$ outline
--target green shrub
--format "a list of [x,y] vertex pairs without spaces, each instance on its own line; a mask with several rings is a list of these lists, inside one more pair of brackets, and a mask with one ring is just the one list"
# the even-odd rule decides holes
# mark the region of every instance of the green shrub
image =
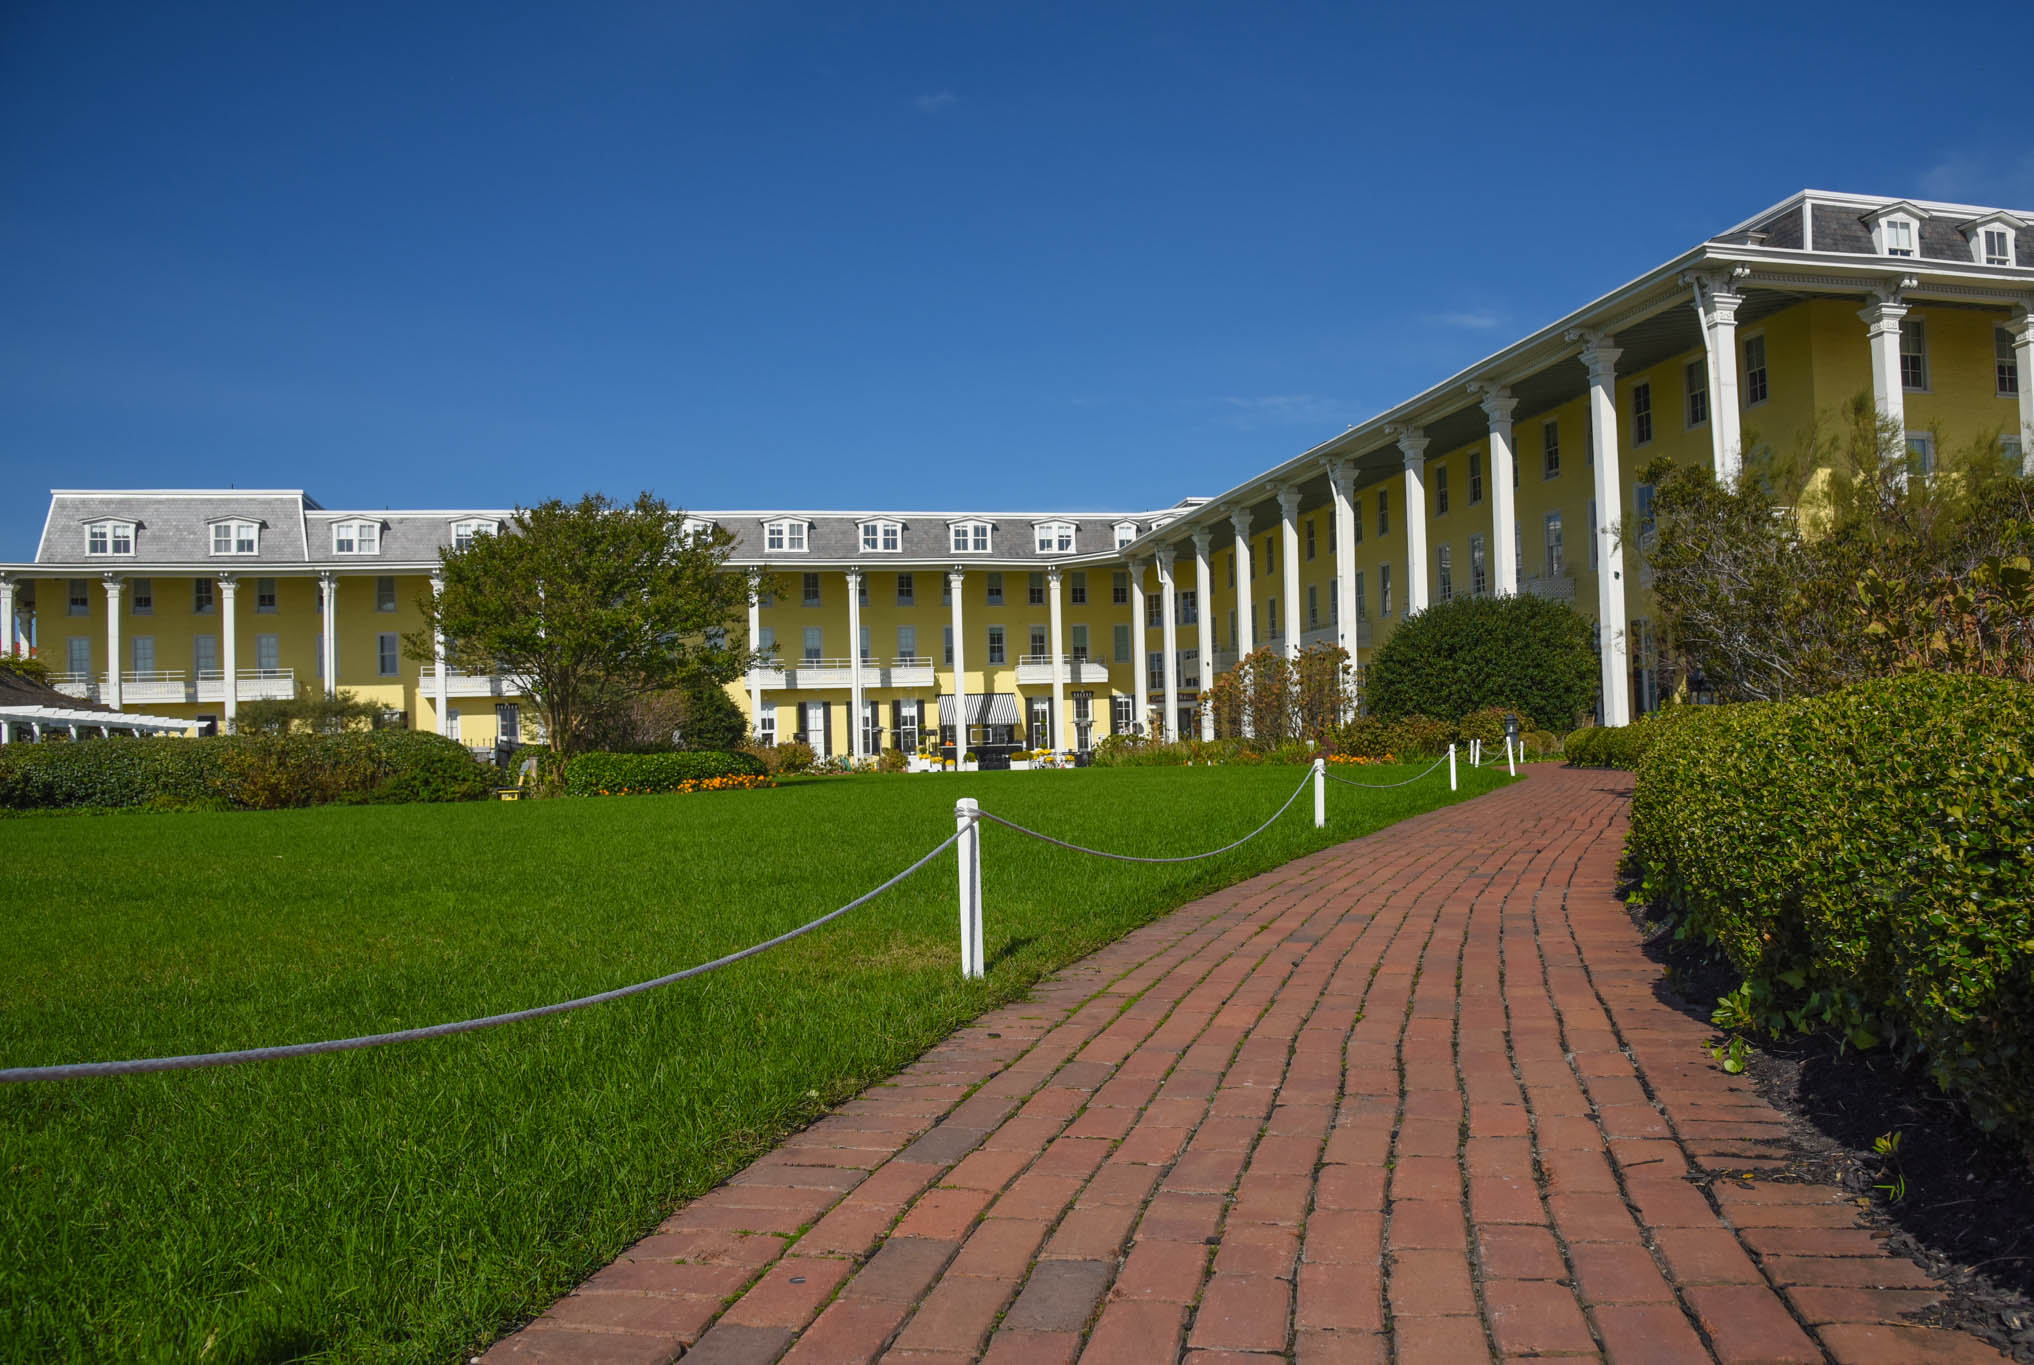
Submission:
[[1460,597],[1407,617],[1380,647],[1365,671],[1366,707],[1371,714],[1388,720],[1418,714],[1460,716],[1491,708],[1510,709],[1565,726],[1591,706],[1601,680],[1591,623],[1565,603],[1528,595],[1510,597]]
[[0,809],[112,808],[207,808],[276,809],[340,801],[372,803],[479,799],[493,790],[496,774],[475,762],[457,742],[423,732],[384,730],[330,734],[244,735],[192,739],[112,738],[65,744],[15,745],[0,752]]
[[1391,721],[1372,715],[1356,718],[1335,733],[1336,751],[1362,757],[1407,759],[1440,756],[1454,740],[1456,728],[1453,724],[1422,715],[1409,715]]
[[741,752],[678,751],[662,753],[586,753],[571,760],[566,775],[566,794],[578,796],[667,792],[677,789],[682,783],[720,777],[765,774],[765,765],[753,755]]
[[50,671],[45,661],[35,656],[0,653],[0,671],[12,672],[24,677],[40,682],[46,682]]
[[1508,719],[1516,716],[1521,739],[1535,727],[1529,715],[1511,708],[1501,707],[1486,707],[1463,716],[1454,727],[1454,742],[1465,745],[1472,740],[1480,740],[1486,748],[1493,747],[1501,748],[1506,736]]
[[1682,722],[1710,708],[1683,706],[1670,706],[1623,727],[1590,726],[1574,731],[1559,747],[1571,766],[1608,767],[1635,770],[1646,754],[1664,734],[1679,727]]
[[2034,1143],[2034,687],[2016,681],[1934,674],[1866,682],[1802,701],[1690,709],[1669,744],[1653,744],[1639,762],[1629,850],[1650,900],[1685,916],[1683,931],[1717,944],[1746,981],[1734,1005],[1765,1028],[1836,1028],[1859,1047],[1888,1042],[1924,1062],[1939,1086],[1965,1101],[1980,1122]]

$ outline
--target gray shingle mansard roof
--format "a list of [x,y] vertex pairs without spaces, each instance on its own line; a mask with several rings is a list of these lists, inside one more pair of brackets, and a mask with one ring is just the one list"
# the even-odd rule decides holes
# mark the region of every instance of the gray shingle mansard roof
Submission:
[[[413,568],[435,563],[455,524],[466,519],[507,520],[506,509],[390,510],[350,511],[325,509],[300,490],[202,490],[180,491],[55,490],[35,564],[84,570],[207,568],[219,573],[258,568],[361,570],[371,565]],[[1117,525],[1128,524],[1140,533],[1185,508],[1127,513],[993,513],[792,511],[688,512],[689,518],[722,526],[737,538],[733,562],[777,565],[862,563],[867,568],[886,564],[1052,562],[1114,555]],[[210,525],[222,519],[253,520],[260,528],[256,555],[216,556],[210,550]],[[107,520],[130,522],[136,527],[132,556],[88,555],[87,524]],[[381,527],[378,555],[337,555],[332,552],[334,524],[366,520]],[[802,553],[768,552],[765,525],[787,519],[806,523],[808,548]],[[954,552],[949,527],[961,521],[989,523],[992,538],[988,552]],[[899,551],[863,551],[860,526],[868,521],[894,521],[900,525]],[[1040,554],[1034,528],[1048,522],[1072,523],[1076,540],[1071,552]]]

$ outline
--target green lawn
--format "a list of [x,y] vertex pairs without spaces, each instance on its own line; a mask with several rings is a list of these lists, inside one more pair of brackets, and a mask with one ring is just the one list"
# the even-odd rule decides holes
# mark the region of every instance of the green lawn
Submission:
[[[454,1361],[539,1309],[689,1196],[1036,978],[1195,895],[1450,799],[1443,773],[1395,792],[1329,787],[1330,828],[1315,832],[1306,795],[1261,839],[1207,863],[1149,868],[1081,857],[990,826],[984,833],[988,980],[960,979],[951,852],[896,890],[794,944],[707,977],[564,1016],[418,1044],[199,1072],[0,1087],[0,1359]],[[1142,853],[1198,852],[1248,832],[1291,791],[1299,769],[1241,767],[859,778],[801,782],[772,791],[623,799],[216,814],[32,817],[0,821],[0,1065],[23,1065],[195,1052],[351,1035],[511,1010],[649,978],[779,933],[879,883],[951,832],[955,798],[1094,845]],[[1505,781],[1464,769],[1463,798]],[[1374,768],[1361,778],[1387,782],[1417,769]]]

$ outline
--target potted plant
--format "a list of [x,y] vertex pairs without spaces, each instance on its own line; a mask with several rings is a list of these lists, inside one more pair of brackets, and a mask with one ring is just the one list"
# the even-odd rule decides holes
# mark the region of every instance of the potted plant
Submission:
[[963,753],[961,764],[961,771],[976,771],[978,760],[977,750],[970,748]]

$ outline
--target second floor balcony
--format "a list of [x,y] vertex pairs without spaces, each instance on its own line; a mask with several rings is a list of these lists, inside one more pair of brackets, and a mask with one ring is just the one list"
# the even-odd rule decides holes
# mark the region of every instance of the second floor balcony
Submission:
[[[1084,654],[1065,654],[1060,657],[1063,681],[1068,684],[1106,684],[1110,679],[1107,665]],[[1054,662],[1051,654],[1021,655],[1017,663],[1016,680],[1019,685],[1051,685],[1054,680]]]
[[[845,689],[853,686],[855,661],[847,658],[813,657],[795,660],[786,660],[753,671],[753,676],[762,689]],[[922,656],[901,656],[885,660],[867,656],[860,660],[861,685],[865,688],[931,688],[934,684],[934,665],[932,659]]]

